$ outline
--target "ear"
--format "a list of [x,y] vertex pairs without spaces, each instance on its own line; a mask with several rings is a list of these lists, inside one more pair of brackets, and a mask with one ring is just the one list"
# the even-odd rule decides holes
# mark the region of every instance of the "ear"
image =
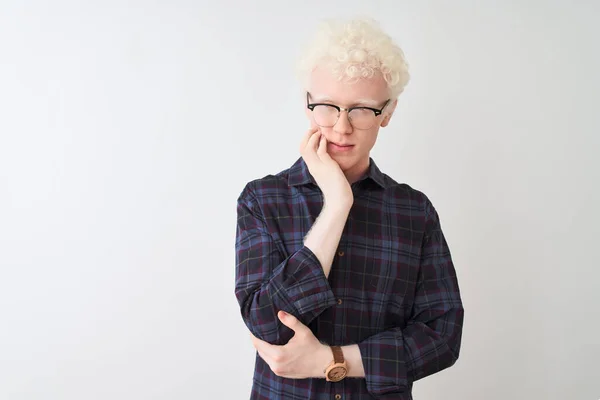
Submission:
[[396,99],[388,106],[384,112],[384,117],[380,125],[382,127],[386,127],[389,123],[392,116],[396,108],[398,100]]

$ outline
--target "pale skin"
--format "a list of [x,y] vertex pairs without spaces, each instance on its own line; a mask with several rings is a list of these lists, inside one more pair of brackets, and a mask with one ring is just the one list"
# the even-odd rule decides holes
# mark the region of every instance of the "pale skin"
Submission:
[[[353,128],[345,113],[341,114],[337,123],[331,128],[318,127],[307,110],[307,116],[311,122],[311,127],[301,141],[300,152],[310,171],[324,196],[324,205],[322,211],[305,238],[304,245],[312,250],[322,265],[325,276],[329,276],[334,256],[354,199],[350,185],[364,174],[369,166],[369,154],[376,141],[378,130],[388,124],[397,102],[395,99],[383,114],[378,117],[377,123],[369,130],[357,130]],[[325,369],[333,360],[332,352],[329,346],[322,343],[315,337],[311,330],[292,315],[279,310],[278,317],[283,324],[296,333],[286,345],[273,345],[251,335],[252,342],[258,353],[276,375],[283,377],[296,379],[313,378],[325,378]],[[327,70],[317,68],[311,76],[311,94],[340,102],[333,103],[345,107],[357,104],[355,99],[363,99],[373,104],[384,104],[387,99],[387,86],[381,75],[348,86],[334,79]],[[357,344],[341,346],[348,369],[347,377],[364,378],[365,374],[361,354]],[[353,145],[349,151],[338,151],[332,143]]]

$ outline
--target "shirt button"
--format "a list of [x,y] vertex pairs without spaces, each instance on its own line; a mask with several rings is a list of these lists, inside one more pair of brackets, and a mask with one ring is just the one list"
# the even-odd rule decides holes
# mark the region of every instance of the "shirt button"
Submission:
[[345,253],[343,253],[345,252],[340,250],[338,253],[338,256],[343,257]]
[[342,304],[342,299],[338,299],[337,302],[338,304]]
[[336,400],[340,400],[342,396],[340,394],[336,394],[335,397]]

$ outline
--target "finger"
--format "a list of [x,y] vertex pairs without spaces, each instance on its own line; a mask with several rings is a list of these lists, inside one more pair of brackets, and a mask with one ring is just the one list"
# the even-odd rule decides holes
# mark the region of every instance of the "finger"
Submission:
[[252,334],[250,334],[251,337],[251,341],[254,348],[258,348],[258,343],[259,339],[257,338]]
[[256,350],[261,354],[269,358],[276,357],[282,350],[282,346],[273,345],[267,342],[257,338],[255,338],[254,343]]
[[300,145],[300,149],[303,150],[307,145],[309,140],[312,136],[314,133],[318,131],[318,127],[311,127],[311,128],[307,130],[307,131],[303,137]]
[[322,161],[326,162],[327,161],[331,161],[332,159],[328,152],[327,151],[327,147],[328,143],[327,139],[323,137],[320,144],[318,149],[317,154],[321,160]]
[[296,334],[301,333],[305,333],[309,328],[303,324],[294,316],[283,311],[278,311],[278,317],[283,324],[294,331]]
[[306,162],[313,165],[319,162],[319,159],[316,153],[317,148],[318,144],[318,139],[321,135],[320,132],[315,132],[311,137],[308,142],[305,148],[301,152],[302,155]]
[[312,134],[307,143],[306,149],[310,149],[316,152],[318,145],[320,137],[322,137],[323,136],[320,131],[317,131]]
[[257,352],[262,359],[266,362],[268,363],[267,359],[266,359],[264,354],[259,350],[257,350]]
[[320,139],[318,148],[317,150],[317,154],[321,157],[326,154],[327,154],[327,146],[328,142],[324,135],[322,135]]

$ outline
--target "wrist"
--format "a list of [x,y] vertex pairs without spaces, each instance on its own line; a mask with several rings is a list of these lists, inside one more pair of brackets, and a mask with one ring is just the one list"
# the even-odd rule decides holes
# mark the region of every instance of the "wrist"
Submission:
[[317,367],[316,365],[317,370],[315,371],[316,375],[315,376],[319,378],[325,378],[325,371],[330,364],[333,360],[333,355],[330,346],[325,344],[321,344],[321,346],[315,358],[317,362]]
[[339,198],[324,197],[324,203],[323,210],[336,214],[348,214],[353,204],[354,199],[351,195],[350,197],[345,197]]

